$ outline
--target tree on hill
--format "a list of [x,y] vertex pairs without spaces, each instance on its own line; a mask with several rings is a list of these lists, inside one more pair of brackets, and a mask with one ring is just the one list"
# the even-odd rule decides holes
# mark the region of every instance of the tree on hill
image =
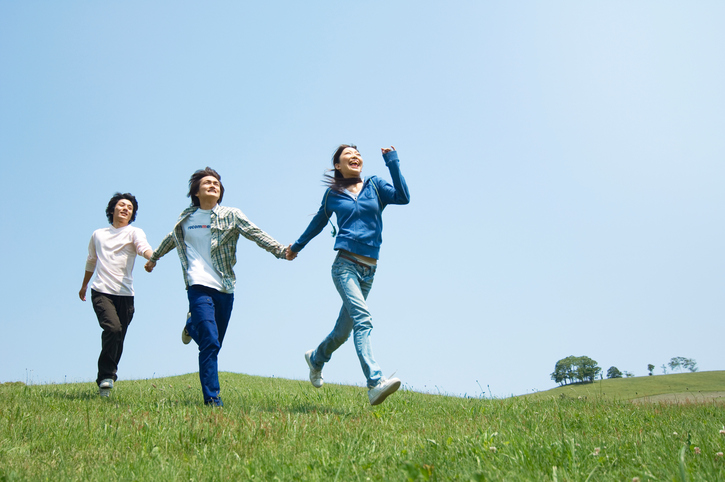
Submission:
[[681,371],[685,368],[691,372],[695,372],[698,370],[697,365],[695,360],[683,357],[673,357],[668,364],[673,372],[676,370]]
[[551,375],[551,379],[563,386],[575,382],[593,382],[597,375],[601,372],[601,368],[597,366],[597,362],[588,357],[584,356],[577,357],[570,356],[558,361],[555,366],[555,370]]
[[653,375],[653,371],[655,368],[656,367],[652,364],[648,364],[647,368],[649,372],[649,376],[651,376]]
[[622,378],[622,373],[617,367],[613,366],[611,366],[607,371],[607,378],[611,379],[616,378]]

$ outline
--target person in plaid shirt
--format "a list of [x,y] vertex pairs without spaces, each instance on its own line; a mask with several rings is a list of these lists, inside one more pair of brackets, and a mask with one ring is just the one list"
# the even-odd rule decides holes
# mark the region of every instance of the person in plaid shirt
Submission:
[[234,297],[235,277],[233,268],[236,263],[236,247],[240,235],[250,240],[279,259],[295,259],[286,253],[288,249],[249,221],[239,209],[221,206],[224,190],[220,175],[213,169],[207,167],[196,172],[190,177],[188,194],[193,204],[182,212],[173,230],[162,241],[145,266],[146,271],[152,272],[158,260],[175,247],[181,263],[189,302],[189,312],[182,336],[183,343],[188,344],[192,339],[197,343],[199,351],[199,373],[205,405],[224,406],[220,396],[217,360],[231,315]]

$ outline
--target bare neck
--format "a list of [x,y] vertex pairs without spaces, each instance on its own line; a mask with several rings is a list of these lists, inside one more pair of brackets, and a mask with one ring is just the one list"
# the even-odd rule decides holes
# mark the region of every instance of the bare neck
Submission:
[[205,210],[210,210],[214,208],[217,204],[217,202],[215,201],[208,200],[204,199],[200,199],[200,209]]

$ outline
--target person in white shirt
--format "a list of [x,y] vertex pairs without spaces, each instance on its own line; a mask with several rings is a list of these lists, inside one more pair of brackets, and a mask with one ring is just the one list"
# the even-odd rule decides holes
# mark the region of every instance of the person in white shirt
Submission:
[[132,272],[137,254],[149,260],[153,252],[143,230],[129,225],[136,219],[138,207],[137,199],[130,193],[116,193],[110,200],[105,210],[110,226],[93,231],[89,245],[84,278],[79,294],[80,300],[85,301],[88,285],[95,271],[96,275],[91,288],[91,300],[100,325],[103,330],[101,338],[102,346],[98,362],[98,372],[96,381],[101,396],[107,396],[117,378],[118,364],[121,358],[125,336],[134,313],[134,296]]

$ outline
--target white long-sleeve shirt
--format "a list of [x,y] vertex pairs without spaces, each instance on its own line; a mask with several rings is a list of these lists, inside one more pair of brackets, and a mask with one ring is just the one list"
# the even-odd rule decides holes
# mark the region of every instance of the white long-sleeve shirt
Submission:
[[152,249],[143,230],[133,226],[128,225],[120,228],[110,226],[94,231],[89,244],[86,271],[96,273],[95,279],[91,287],[95,291],[107,294],[125,296],[134,296],[132,272],[137,254],[142,256],[145,252]]

